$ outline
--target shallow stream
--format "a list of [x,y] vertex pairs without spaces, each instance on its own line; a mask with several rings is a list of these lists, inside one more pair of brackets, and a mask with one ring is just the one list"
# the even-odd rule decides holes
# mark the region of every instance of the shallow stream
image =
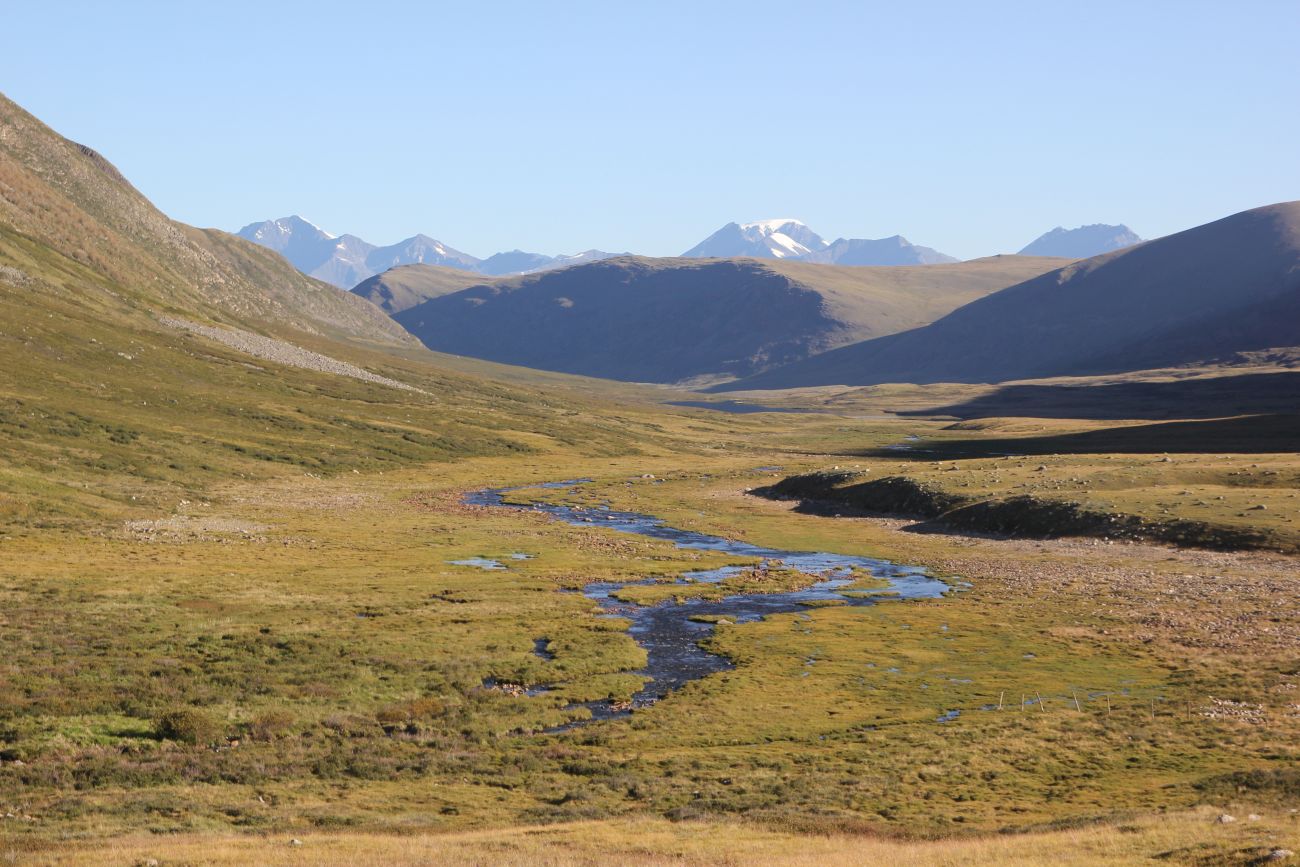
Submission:
[[[831,553],[782,550],[676,528],[653,516],[598,507],[586,507],[536,502],[526,506],[505,502],[506,493],[537,488],[570,489],[591,480],[580,479],[529,486],[480,490],[466,494],[463,502],[469,505],[541,512],[574,525],[596,526],[674,542],[679,548],[716,551],[759,560],[766,568],[795,570],[816,579],[810,586],[796,591],[734,595],[718,600],[668,600],[652,605],[638,605],[613,598],[620,589],[639,583],[653,583],[653,578],[640,582],[593,582],[583,587],[583,595],[601,605],[609,616],[626,617],[631,623],[629,634],[647,653],[647,667],[635,673],[651,678],[626,706],[605,701],[586,703],[594,719],[610,719],[645,706],[689,682],[733,667],[725,657],[709,652],[699,643],[713,633],[718,618],[734,623],[753,621],[773,614],[806,612],[810,607],[827,604],[854,606],[875,604],[877,595],[908,599],[942,597],[951,587],[919,567],[901,566],[882,559]],[[720,582],[751,567],[727,566],[721,568],[681,573],[676,583]],[[870,593],[848,589],[859,582],[863,572],[888,584]],[[543,656],[545,643],[540,642],[538,652]]]

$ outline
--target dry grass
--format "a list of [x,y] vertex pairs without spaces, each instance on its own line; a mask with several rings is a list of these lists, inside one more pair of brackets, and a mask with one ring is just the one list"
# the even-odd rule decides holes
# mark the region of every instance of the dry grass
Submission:
[[826,867],[845,865],[1123,865],[1158,859],[1165,863],[1250,864],[1278,849],[1300,849],[1295,815],[1275,812],[1222,825],[1218,808],[1205,809],[1139,819],[1131,822],[1013,835],[996,835],[932,841],[905,841],[843,835],[791,835],[740,823],[670,822],[662,819],[638,818],[431,835],[318,834],[261,836],[185,835],[170,837],[126,836],[90,845],[59,846],[38,852],[0,854],[9,863],[68,866],[147,863],[207,865],[376,865],[550,865],[710,865],[751,864]]

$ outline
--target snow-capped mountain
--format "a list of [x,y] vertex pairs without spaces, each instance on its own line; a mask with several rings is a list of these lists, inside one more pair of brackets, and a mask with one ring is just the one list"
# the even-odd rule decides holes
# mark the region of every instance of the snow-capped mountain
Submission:
[[931,248],[915,245],[898,235],[878,240],[841,238],[830,244],[803,223],[793,219],[771,219],[741,224],[730,223],[682,255],[691,258],[745,256],[749,257],[790,259],[825,264],[854,265],[904,265],[945,263],[959,261]]
[[342,288],[350,288],[365,279],[396,265],[421,263],[447,266],[473,270],[480,260],[424,235],[417,235],[389,246],[377,246],[353,235],[336,236],[298,216],[293,216],[246,225],[238,232],[239,236],[279,252],[302,272]]
[[824,249],[828,246],[827,242],[800,221],[792,219],[772,219],[741,224],[729,223],[697,245],[684,253],[682,257],[699,258],[711,257],[802,258],[810,253]]
[[1092,224],[1068,230],[1059,226],[1042,235],[1020,251],[1020,255],[1049,256],[1075,258],[1086,258],[1131,246],[1143,242],[1140,237],[1125,225]]
[[376,246],[354,235],[335,236],[298,215],[246,225],[238,232],[239,236],[279,252],[300,271],[341,288],[350,289],[368,278],[400,265],[420,264],[439,265],[494,276],[529,273],[607,258],[612,255],[595,249],[568,256],[550,256],[516,250],[497,254],[483,260],[450,247],[422,233],[389,246]]

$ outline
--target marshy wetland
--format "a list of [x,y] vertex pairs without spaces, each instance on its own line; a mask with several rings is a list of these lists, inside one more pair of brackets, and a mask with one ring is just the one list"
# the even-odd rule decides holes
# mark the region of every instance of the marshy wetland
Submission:
[[[612,510],[606,502],[594,507],[573,506],[532,499],[520,504],[506,500],[522,488],[497,488],[467,493],[462,502],[477,507],[527,509],[578,526],[585,524],[671,542],[680,549],[716,552],[743,558],[749,563],[683,572],[665,586],[651,578],[627,582],[591,582],[580,591],[606,611],[602,616],[629,620],[628,633],[646,653],[646,666],[637,672],[648,680],[628,701],[585,702],[594,719],[612,719],[643,707],[694,680],[733,667],[724,656],[708,651],[704,645],[716,628],[748,623],[770,615],[796,613],[808,608],[837,605],[856,606],[871,604],[886,596],[904,599],[940,598],[951,586],[927,575],[923,568],[900,566],[879,559],[834,553],[780,550],[670,526],[650,515]],[[533,485],[539,491],[574,490],[592,479],[579,479]],[[452,562],[492,569],[504,568],[498,561],[477,558]],[[547,660],[555,658],[541,638],[535,644],[535,652]]]

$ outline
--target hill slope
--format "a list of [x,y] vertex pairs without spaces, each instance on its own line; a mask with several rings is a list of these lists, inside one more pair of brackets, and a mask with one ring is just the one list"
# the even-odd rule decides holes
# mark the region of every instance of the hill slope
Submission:
[[973,302],[924,328],[856,344],[725,387],[720,390],[781,388],[831,384],[856,385],[889,382],[990,382],[1049,376],[1114,372],[1189,363],[1300,343],[1300,201],[1258,208],[1144,244],[1078,262]]
[[449,371],[369,301],[296,273],[281,256],[232,235],[175,224],[155,209],[102,157],[59,136],[10,102],[0,100],[0,535],[17,528],[154,516],[181,501],[202,502],[227,481],[313,474],[544,450],[550,442],[603,454],[653,441],[657,435],[625,415],[614,421],[550,388],[543,402],[536,391]]
[[[410,339],[372,306],[349,294],[299,274],[276,255],[224,232],[196,229],[171,221],[135,190],[109,162],[89,148],[65,139],[0,95],[0,242],[9,251],[31,244],[55,252],[94,275],[122,287],[117,292],[162,309],[184,310],[226,320],[253,324],[279,321],[305,331],[401,345]],[[79,290],[103,295],[108,291],[99,281],[80,281]]]
[[437,297],[395,315],[397,319],[432,349],[529,367],[632,381],[673,382],[694,378],[742,376],[864,338],[916,327],[987,293],[1062,265],[1062,260],[1001,256],[966,263],[908,268],[853,268],[774,260],[616,257],[600,262],[478,286]]

